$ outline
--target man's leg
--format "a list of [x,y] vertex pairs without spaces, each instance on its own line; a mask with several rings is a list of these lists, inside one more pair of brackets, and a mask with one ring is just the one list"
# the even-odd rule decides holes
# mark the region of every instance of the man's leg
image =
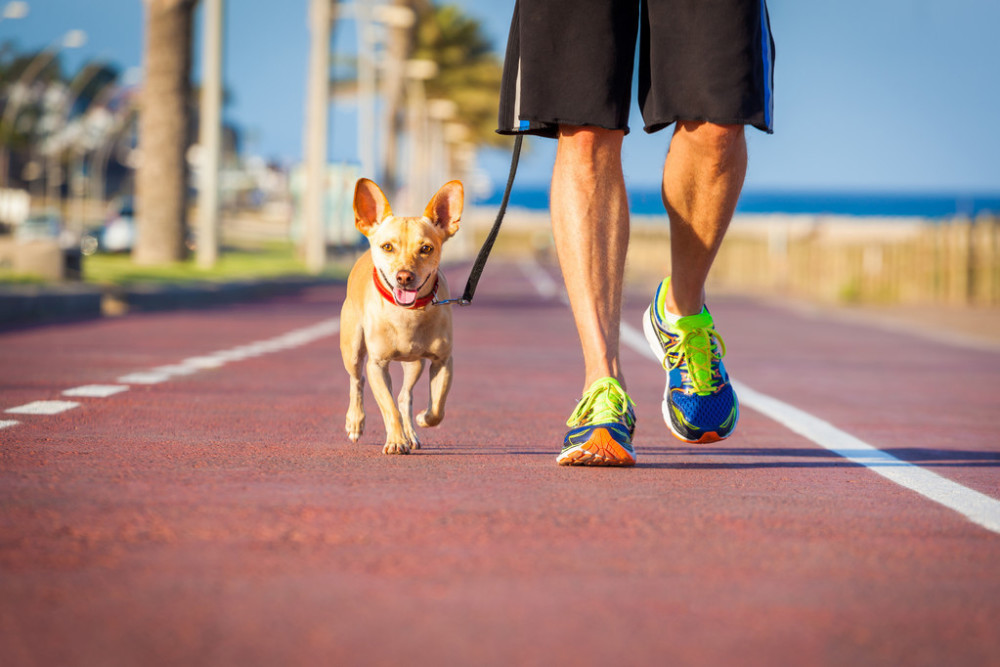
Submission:
[[704,286],[711,266],[731,220],[742,188],[747,166],[747,151],[743,125],[718,125],[700,122],[678,122],[664,165],[662,191],[671,226],[671,280],[665,305],[674,315],[693,315],[700,312],[704,303]]
[[556,248],[583,351],[585,366],[584,394],[567,423],[570,428],[556,462],[562,465],[632,466],[636,460],[631,440],[635,424],[634,406],[624,389],[619,357],[620,319],[624,268],[629,235],[629,216],[621,160],[621,148],[624,132],[591,127],[561,126],[552,183],[551,210]]
[[584,390],[602,377],[613,377],[624,385],[619,359],[619,331],[624,268],[629,236],[629,214],[621,160],[621,149],[624,132],[592,127],[561,126],[551,188],[551,213],[555,245],[582,347],[585,366]]
[[738,401],[722,361],[726,349],[710,315],[704,307],[704,286],[710,268],[733,215],[745,175],[747,158],[743,127],[678,122],[664,166],[663,197],[671,222],[671,277],[661,283],[643,320],[644,332],[652,350],[662,362],[667,374],[662,410],[666,424],[679,439],[694,443],[714,442],[728,437],[735,429],[739,416]]

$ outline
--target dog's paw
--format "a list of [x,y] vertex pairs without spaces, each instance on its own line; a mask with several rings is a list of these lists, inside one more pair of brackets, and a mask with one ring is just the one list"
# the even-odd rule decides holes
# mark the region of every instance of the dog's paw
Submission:
[[443,419],[443,414],[433,415],[429,414],[427,410],[423,410],[416,417],[417,424],[422,427],[434,427],[441,423]]
[[409,454],[411,449],[410,445],[407,443],[393,443],[387,442],[383,448],[383,454],[392,455],[405,454]]
[[415,450],[420,449],[420,442],[418,437],[415,431],[412,427],[406,426],[404,429],[405,436],[410,449]]
[[365,421],[363,417],[359,420],[353,420],[348,418],[346,425],[346,430],[348,437],[351,442],[358,442],[364,432]]

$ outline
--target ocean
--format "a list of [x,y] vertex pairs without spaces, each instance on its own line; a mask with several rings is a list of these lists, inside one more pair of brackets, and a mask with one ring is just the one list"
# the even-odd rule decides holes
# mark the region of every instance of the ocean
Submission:
[[[973,217],[990,213],[1000,215],[1000,194],[917,193],[835,192],[798,192],[745,191],[737,207],[737,214],[799,214],[890,217],[918,217],[932,219],[943,219],[959,216]],[[526,186],[520,188],[515,181],[509,205],[533,210],[547,210],[549,201],[547,188]],[[636,215],[659,215],[664,213],[659,190],[630,190],[629,195],[632,213]],[[475,202],[481,206],[499,206],[503,191],[496,191],[488,198]]]

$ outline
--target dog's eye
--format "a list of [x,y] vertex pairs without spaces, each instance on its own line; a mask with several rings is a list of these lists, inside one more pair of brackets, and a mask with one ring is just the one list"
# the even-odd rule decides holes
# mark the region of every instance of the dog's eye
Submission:
[[434,249],[431,245],[425,244],[420,249],[421,254],[428,255],[432,253]]
[[383,251],[387,253],[391,253],[394,249],[392,244],[390,243],[385,243],[380,246]]

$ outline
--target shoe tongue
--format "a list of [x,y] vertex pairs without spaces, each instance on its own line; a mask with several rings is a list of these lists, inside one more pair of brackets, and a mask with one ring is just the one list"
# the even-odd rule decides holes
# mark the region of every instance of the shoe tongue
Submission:
[[682,317],[676,322],[676,328],[681,330],[688,331],[703,328],[708,328],[713,326],[713,319],[711,315],[707,310],[703,310],[700,314]]
[[409,306],[415,303],[418,292],[415,290],[405,290],[396,286],[392,293],[397,304],[401,306]]

